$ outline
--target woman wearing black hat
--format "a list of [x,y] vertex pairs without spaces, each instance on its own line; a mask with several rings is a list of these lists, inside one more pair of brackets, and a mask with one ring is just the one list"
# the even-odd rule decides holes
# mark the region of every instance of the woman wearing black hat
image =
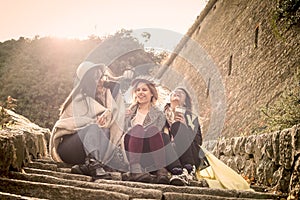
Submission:
[[[124,125],[124,119],[125,107],[122,99],[118,92],[118,85],[108,84],[109,82],[105,81],[105,74],[107,67],[103,64],[96,64],[86,61],[79,65],[76,73],[77,77],[77,81],[74,88],[61,107],[60,118],[55,124],[51,134],[49,150],[52,159],[58,162],[64,162],[69,164],[73,164],[72,172],[81,174],[90,175],[95,179],[103,178],[104,179],[111,179],[110,174],[104,171],[103,167],[108,164],[113,157],[115,148],[121,141]],[[123,115],[121,109],[124,108]]]

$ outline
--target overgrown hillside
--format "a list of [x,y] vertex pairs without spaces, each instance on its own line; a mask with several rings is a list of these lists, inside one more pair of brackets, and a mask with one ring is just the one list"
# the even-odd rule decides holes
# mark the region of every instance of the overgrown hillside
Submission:
[[[112,36],[108,36],[104,39],[93,37],[87,40],[83,40],[48,38],[36,38],[32,40],[23,38],[17,40],[11,40],[0,43],[0,102],[5,102],[8,96],[17,99],[16,112],[23,115],[42,127],[52,128],[55,122],[58,118],[59,108],[73,87],[75,71],[78,65],[89,56],[90,53],[100,44],[110,39],[112,44],[107,51],[113,52],[118,50],[118,44],[120,40],[126,40],[135,44],[138,42],[129,36],[130,31],[122,30]],[[127,55],[116,61],[111,66],[113,71],[120,67],[119,73],[123,71],[128,64],[134,67],[140,63],[149,63],[149,60],[157,64],[157,57],[151,52],[142,51],[135,55]]]
[[75,40],[66,40],[51,38],[45,38],[30,40],[22,38],[16,41],[12,40],[0,44],[0,82],[1,88],[0,93],[1,101],[4,102],[9,95],[18,100],[17,103],[16,111],[30,119],[41,126],[51,128],[58,116],[58,109],[60,105],[64,100],[72,88],[74,73],[77,66],[97,44],[99,44],[100,40],[87,40],[83,41]]

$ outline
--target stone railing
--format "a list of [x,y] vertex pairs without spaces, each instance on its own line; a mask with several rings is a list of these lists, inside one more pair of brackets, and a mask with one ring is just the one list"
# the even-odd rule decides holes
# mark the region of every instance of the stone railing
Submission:
[[240,174],[248,178],[253,183],[275,188],[273,190],[289,193],[295,196],[299,195],[300,187],[300,124],[288,129],[267,134],[246,136],[242,137],[235,137],[217,141],[211,141],[205,142],[204,146],[223,162]]

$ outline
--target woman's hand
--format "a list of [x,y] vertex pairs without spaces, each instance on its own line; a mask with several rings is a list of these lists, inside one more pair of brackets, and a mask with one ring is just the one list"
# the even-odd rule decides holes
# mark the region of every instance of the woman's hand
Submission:
[[97,124],[102,127],[109,126],[107,125],[111,122],[112,118],[112,114],[111,111],[107,109],[108,110],[105,110],[102,114],[97,116]]
[[176,113],[174,119],[176,121],[178,121],[184,124],[186,124],[186,120],[185,119],[184,114],[180,113]]
[[106,123],[107,119],[105,115],[100,115],[102,116],[97,116],[97,123],[98,125],[103,127]]
[[129,117],[133,114],[132,113],[131,109],[126,109],[125,112],[125,117]]

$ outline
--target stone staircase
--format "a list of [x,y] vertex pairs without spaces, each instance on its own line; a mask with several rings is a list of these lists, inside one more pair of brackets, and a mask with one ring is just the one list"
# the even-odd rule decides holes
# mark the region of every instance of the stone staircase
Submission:
[[49,130],[39,127],[23,117],[11,112],[16,122],[13,126],[0,130],[0,199],[98,199],[150,199],[165,200],[184,199],[193,200],[200,199],[204,200],[233,199],[245,200],[254,199],[286,199],[287,195],[280,195],[271,193],[263,187],[253,187],[255,191],[243,191],[219,189],[205,188],[203,182],[192,182],[191,186],[176,186],[157,184],[151,184],[121,181],[121,173],[113,173],[113,180],[97,180],[93,182],[91,177],[81,175],[71,174],[71,166],[61,163],[56,163],[50,159],[47,150],[47,146],[50,134]]
[[257,187],[255,192],[217,189],[201,187],[195,182],[190,186],[176,186],[157,184],[151,184],[132,182],[121,181],[121,173],[113,172],[113,180],[97,180],[93,183],[91,177],[82,175],[71,174],[70,166],[60,163],[56,163],[48,159],[35,159],[22,168],[21,172],[10,171],[7,176],[0,177],[0,199],[90,199],[132,199],[136,200],[141,199],[162,199],[166,200],[183,199],[194,200],[199,199],[204,200],[241,199],[239,200],[254,199],[281,199],[282,196],[265,192],[259,192]]

